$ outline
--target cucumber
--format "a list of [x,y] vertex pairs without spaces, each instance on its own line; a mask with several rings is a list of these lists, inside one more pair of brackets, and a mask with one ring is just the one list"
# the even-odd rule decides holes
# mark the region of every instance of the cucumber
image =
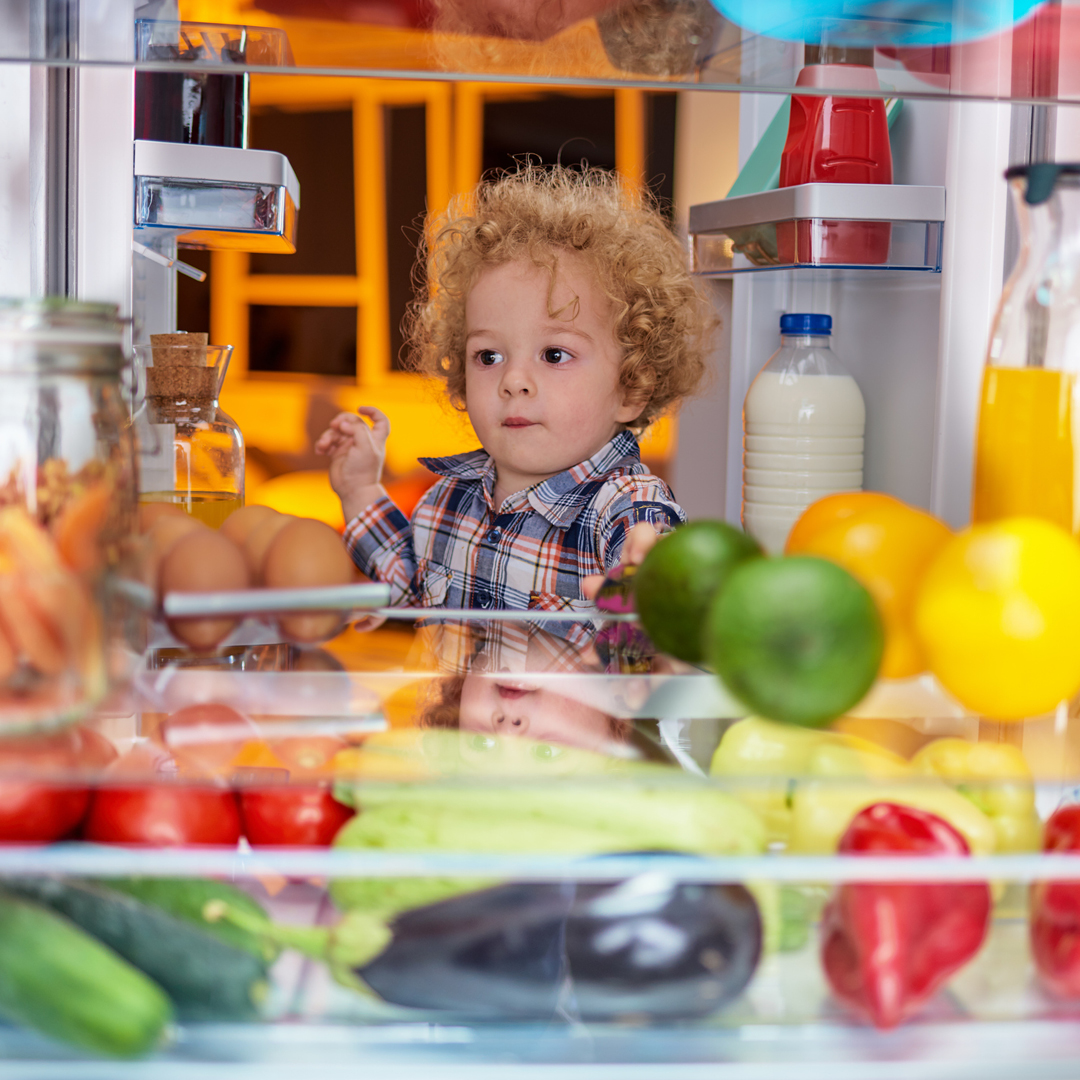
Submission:
[[172,1019],[172,1006],[161,988],[111,950],[53,911],[0,890],[0,1013],[11,1021],[85,1050],[112,1057],[136,1057],[152,1050],[161,1042]]
[[227,883],[203,878],[183,879],[148,877],[104,878],[95,884],[126,894],[143,903],[160,909],[177,918],[196,926],[227,944],[246,951],[267,963],[272,963],[280,953],[280,947],[266,939],[225,921],[208,921],[204,914],[207,904],[214,901],[224,902],[234,911],[242,911],[258,919],[268,920],[267,912],[247,893]]
[[109,947],[160,985],[169,996],[182,1020],[240,1020],[254,1018],[268,988],[266,963],[249,952],[224,944],[221,940],[155,907],[96,883],[40,877],[5,879],[3,887],[16,894],[45,905],[64,916]]

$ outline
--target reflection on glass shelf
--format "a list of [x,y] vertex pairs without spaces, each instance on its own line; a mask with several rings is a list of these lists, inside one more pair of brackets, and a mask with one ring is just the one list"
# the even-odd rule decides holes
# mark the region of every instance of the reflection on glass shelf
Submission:
[[[306,17],[303,4],[275,0],[275,9],[298,66],[282,67],[279,47],[259,50],[251,29],[244,51],[228,34],[245,28],[207,28],[189,49],[177,38],[177,23],[147,24],[139,32],[151,43],[133,58],[139,71],[167,74],[179,70],[234,79],[246,72],[286,75],[379,76],[437,75],[443,78],[674,88],[687,86],[790,92],[803,62],[803,41],[869,48],[885,98],[909,95],[1067,102],[1080,100],[1080,5],[1050,3],[1005,5],[939,0],[935,3],[892,2],[841,6],[823,1],[803,6],[738,0],[586,0],[574,5],[486,0],[379,5],[380,19],[364,22],[365,7],[327,0],[318,19]],[[54,48],[47,57],[30,33],[0,34],[0,60],[36,60],[62,66],[79,64]],[[81,49],[82,62],[130,63],[113,55],[95,56]],[[79,8],[77,0],[60,0],[59,7]]]

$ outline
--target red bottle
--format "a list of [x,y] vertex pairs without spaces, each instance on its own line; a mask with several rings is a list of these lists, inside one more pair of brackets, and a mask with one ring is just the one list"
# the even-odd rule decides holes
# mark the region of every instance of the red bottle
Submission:
[[[779,187],[816,183],[892,184],[892,159],[884,99],[832,95],[816,96],[793,94],[788,133],[781,159]],[[887,261],[891,237],[890,222],[824,221],[808,219],[777,223],[778,254],[781,262],[848,264],[879,264]],[[865,65],[823,63],[803,67],[795,86],[863,91],[881,89],[874,68]]]

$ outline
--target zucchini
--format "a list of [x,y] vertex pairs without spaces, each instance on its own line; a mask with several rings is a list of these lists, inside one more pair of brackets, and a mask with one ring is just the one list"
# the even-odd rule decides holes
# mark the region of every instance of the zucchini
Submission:
[[249,952],[224,944],[221,940],[166,912],[97,883],[42,877],[6,879],[3,887],[23,897],[44,904],[85,930],[158,983],[168,994],[182,1019],[242,1020],[254,1018],[268,988],[266,963]]
[[179,919],[195,925],[229,945],[249,952],[269,965],[280,955],[280,947],[267,939],[231,923],[223,921],[210,921],[205,918],[206,904],[216,901],[223,902],[232,910],[245,912],[256,919],[268,920],[268,914],[249,894],[228,883],[202,878],[186,879],[147,877],[103,878],[95,884],[121,892],[145,904],[158,908]]
[[172,1007],[164,992],[145,975],[69,921],[46,908],[0,891],[0,1014],[14,1022],[83,1049],[113,1057],[134,1057],[153,1050],[162,1040],[172,1019]]

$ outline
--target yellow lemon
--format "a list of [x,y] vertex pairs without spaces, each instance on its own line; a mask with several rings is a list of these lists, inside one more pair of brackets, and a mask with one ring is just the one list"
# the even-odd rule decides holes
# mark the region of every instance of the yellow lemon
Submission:
[[924,576],[915,603],[915,629],[933,673],[972,712],[998,719],[1018,719],[1047,712],[1080,689],[1080,547],[1070,534],[1054,524],[1035,518],[1017,517],[969,528],[944,545]]

